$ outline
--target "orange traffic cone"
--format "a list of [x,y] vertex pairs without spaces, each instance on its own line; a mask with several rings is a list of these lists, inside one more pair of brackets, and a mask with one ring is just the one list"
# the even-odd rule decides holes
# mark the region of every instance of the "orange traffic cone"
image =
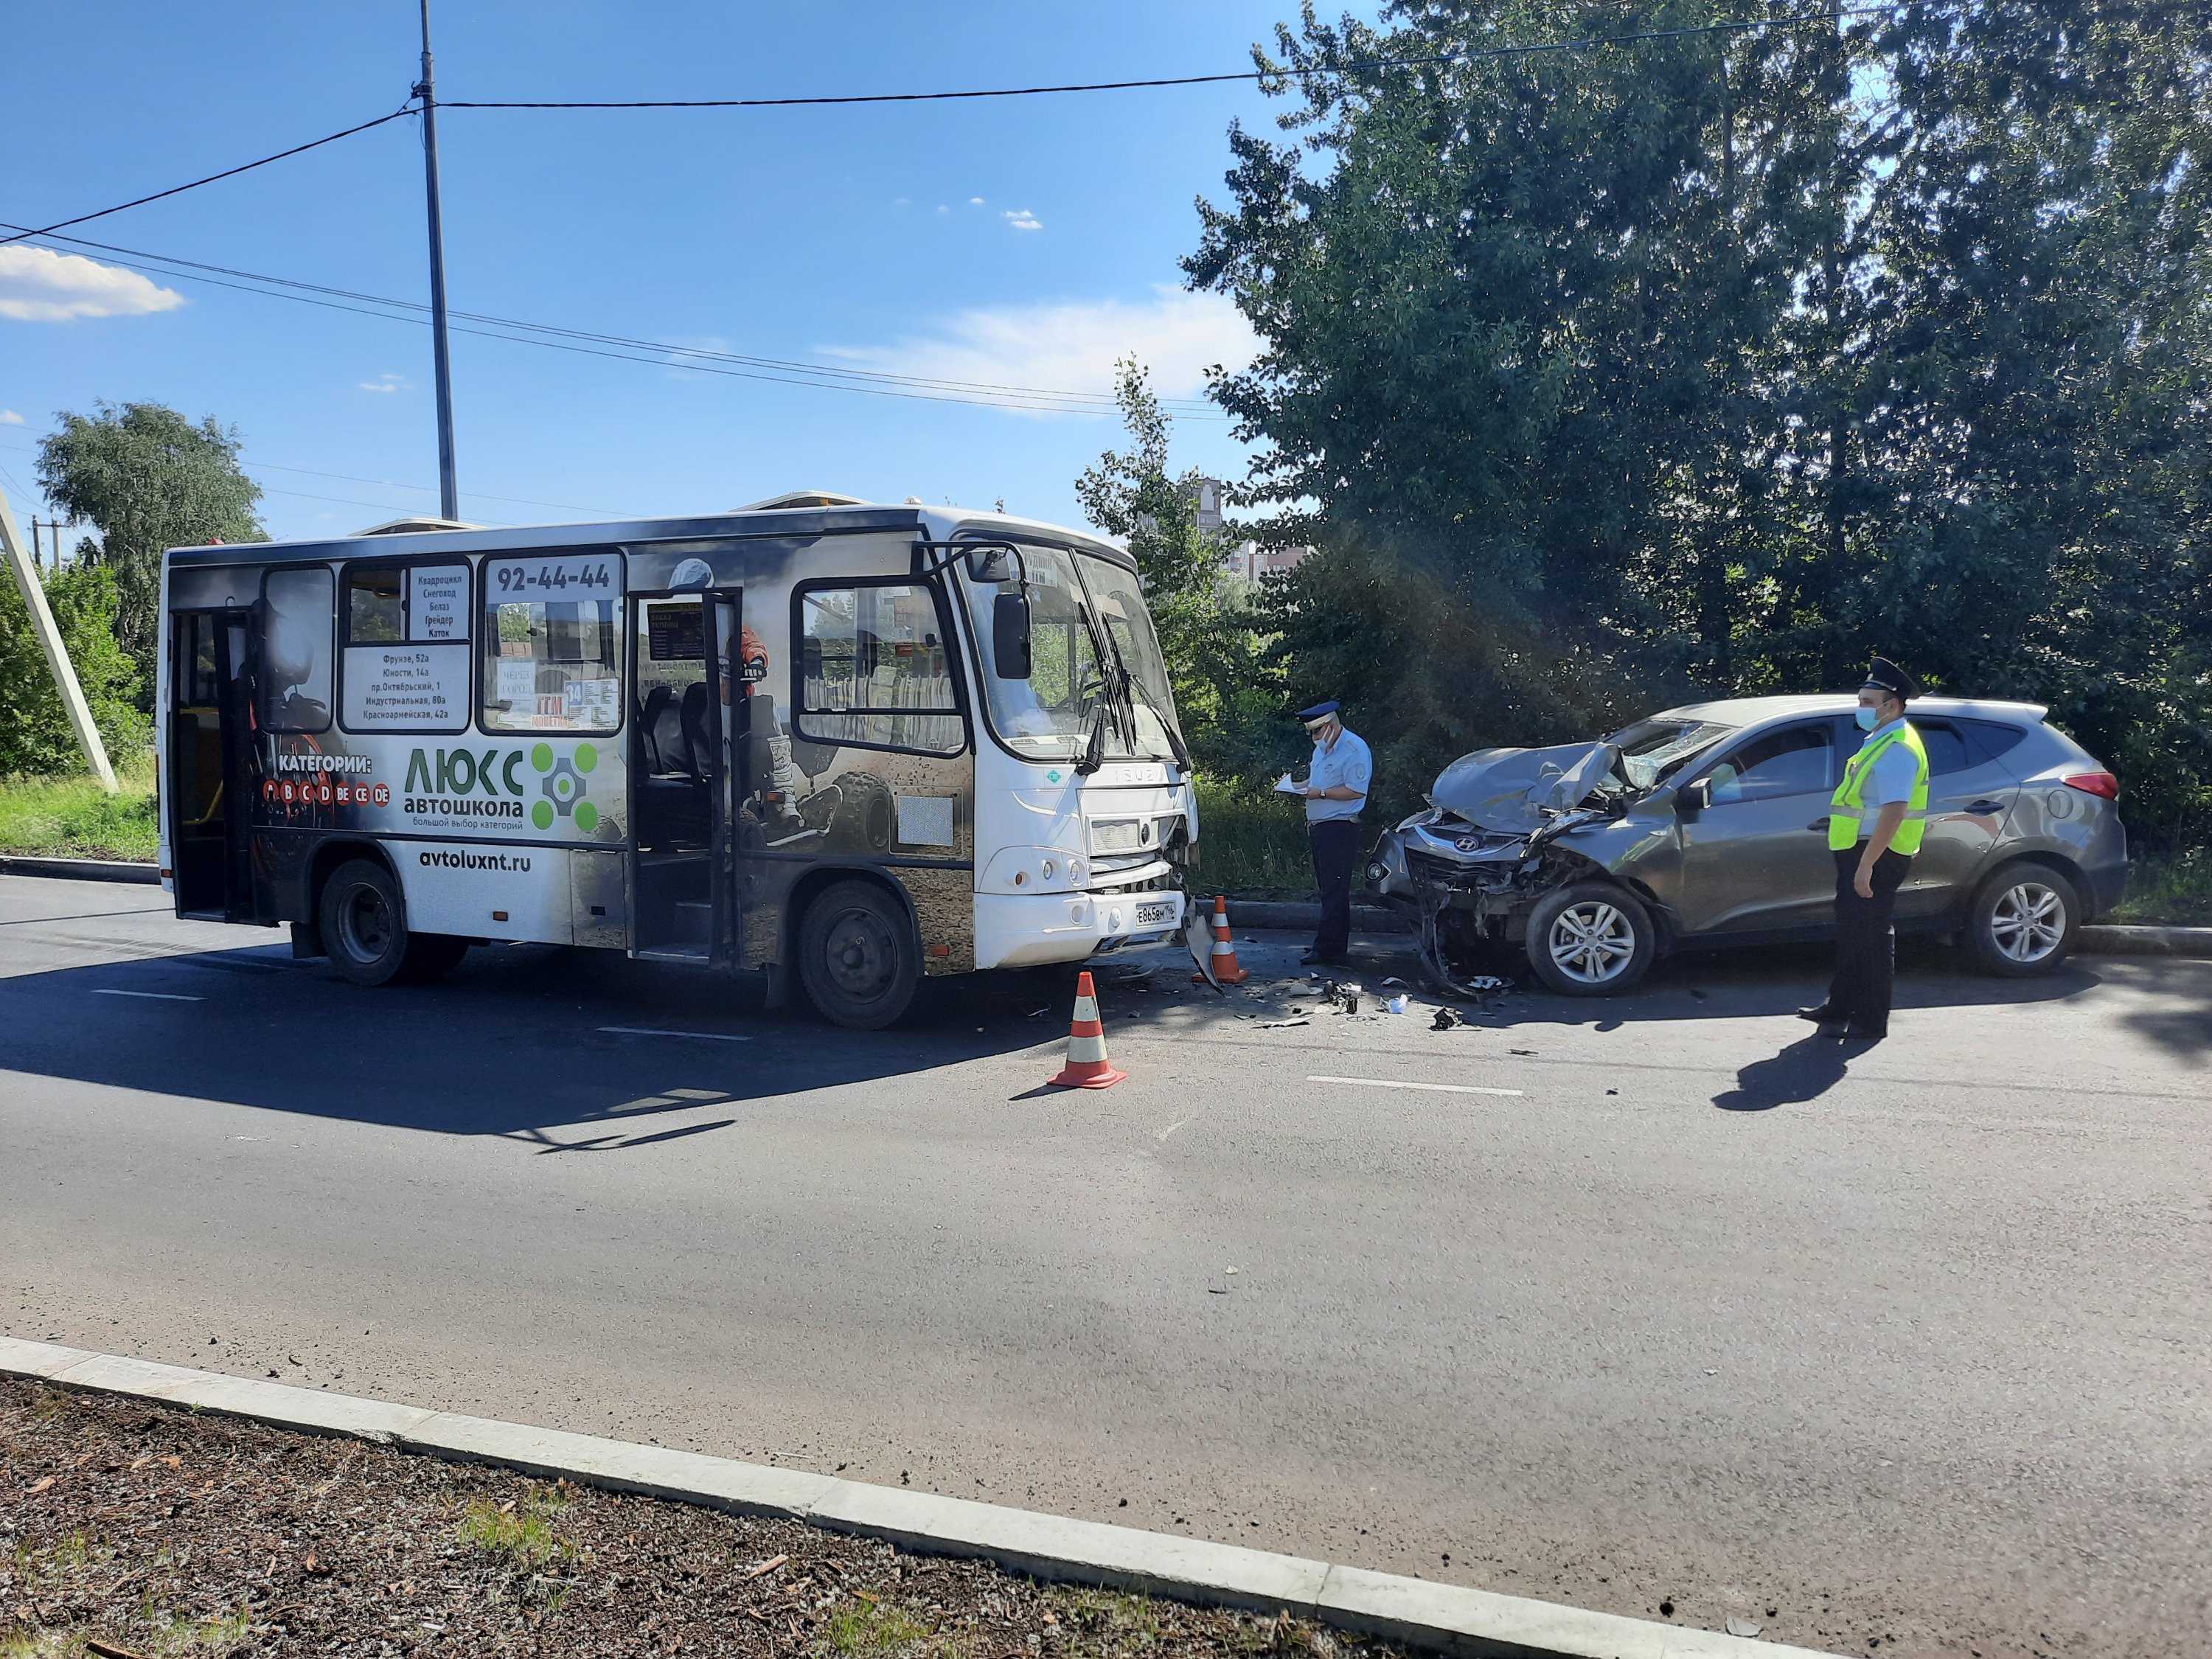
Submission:
[[[1225,896],[1216,895],[1212,916],[1213,939],[1209,963],[1214,979],[1220,984],[1239,984],[1249,976],[1247,970],[1243,969],[1237,958],[1226,915]],[[1206,978],[1205,974],[1194,973],[1191,975],[1193,983],[1202,982]]]
[[1126,1073],[1113,1068],[1109,1061],[1091,973],[1086,970],[1079,974],[1066,1062],[1061,1072],[1048,1081],[1050,1087],[1103,1089],[1124,1079]]

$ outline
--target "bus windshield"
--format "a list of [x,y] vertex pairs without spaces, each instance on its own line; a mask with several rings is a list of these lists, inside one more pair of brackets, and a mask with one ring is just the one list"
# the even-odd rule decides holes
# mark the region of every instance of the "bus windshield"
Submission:
[[992,602],[998,592],[1018,592],[1018,584],[962,583],[983,659],[981,678],[994,730],[1015,753],[1038,760],[1078,760],[1087,750],[1102,686],[1093,625],[1101,626],[1129,675],[1136,729],[1134,744],[1118,720],[1107,721],[1107,753],[1115,759],[1172,760],[1177,750],[1170,729],[1176,718],[1164,661],[1134,574],[1109,561],[1060,549],[1027,545],[1022,549],[1028,580],[1032,636],[1032,674],[1027,680],[1000,678],[992,659]]

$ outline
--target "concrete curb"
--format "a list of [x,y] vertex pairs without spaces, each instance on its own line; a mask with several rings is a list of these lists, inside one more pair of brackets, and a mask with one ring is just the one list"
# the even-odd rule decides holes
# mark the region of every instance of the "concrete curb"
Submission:
[[0,1338],[0,1374],[249,1419],[292,1430],[365,1439],[406,1451],[471,1461],[740,1513],[797,1519],[827,1528],[886,1540],[913,1553],[982,1558],[1037,1578],[1097,1584],[1271,1613],[1283,1608],[1330,1625],[1469,1659],[1837,1659],[1807,1650],[1234,1547],[766,1466],[240,1378],[18,1339]]
[[160,877],[157,865],[149,862],[6,854],[0,854],[0,874],[96,880],[123,883],[158,884]]
[[2076,950],[2085,953],[2164,955],[2192,957],[2212,957],[2212,927],[2093,925],[2080,928]]
[[[1291,902],[1243,901],[1229,899],[1228,914],[1231,927],[1240,927],[1313,932],[1320,926],[1320,905]],[[1352,932],[1358,933],[1412,933],[1413,924],[1395,910],[1354,902],[1351,914]],[[1210,908],[1211,896],[1201,896],[1203,902]]]

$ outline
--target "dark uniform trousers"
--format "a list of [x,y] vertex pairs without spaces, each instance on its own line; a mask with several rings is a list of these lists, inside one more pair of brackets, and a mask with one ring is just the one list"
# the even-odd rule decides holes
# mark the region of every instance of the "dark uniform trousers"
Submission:
[[1893,910],[1895,894],[1911,866],[1911,859],[1892,849],[1881,854],[1871,872],[1872,899],[1860,897],[1854,885],[1862,851],[1857,848],[1834,852],[1837,869],[1836,913],[1838,927],[1837,969],[1825,1006],[1829,1014],[1876,1034],[1885,1034],[1891,1007],[1894,962]]
[[1314,945],[1316,955],[1326,960],[1341,959],[1349,952],[1351,880],[1359,844],[1359,827],[1357,819],[1334,819],[1309,823],[1309,828],[1315,874],[1320,895],[1321,924]]

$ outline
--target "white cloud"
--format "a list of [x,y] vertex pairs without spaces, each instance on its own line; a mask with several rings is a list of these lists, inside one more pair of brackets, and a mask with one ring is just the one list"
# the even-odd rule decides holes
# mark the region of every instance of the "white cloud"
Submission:
[[0,409],[0,424],[16,425],[25,424],[25,417],[17,412],[8,409]]
[[185,304],[184,296],[134,272],[80,256],[19,245],[0,247],[0,317],[27,321],[56,321],[162,312]]
[[981,206],[985,205],[985,198],[978,196],[969,198],[969,205]]
[[404,388],[410,384],[402,374],[387,371],[374,380],[358,383],[359,388],[367,392],[390,393]]
[[1042,225],[1029,210],[1006,210],[1001,214],[1012,229],[1021,232],[1042,230]]
[[1161,286],[1145,301],[1065,302],[971,309],[948,317],[931,335],[878,348],[823,348],[823,355],[880,372],[963,382],[1099,394],[1111,392],[1115,360],[1132,355],[1150,371],[1153,391],[1168,398],[1202,396],[1206,368],[1218,363],[1234,371],[1249,365],[1260,343],[1231,301],[1222,295]]

